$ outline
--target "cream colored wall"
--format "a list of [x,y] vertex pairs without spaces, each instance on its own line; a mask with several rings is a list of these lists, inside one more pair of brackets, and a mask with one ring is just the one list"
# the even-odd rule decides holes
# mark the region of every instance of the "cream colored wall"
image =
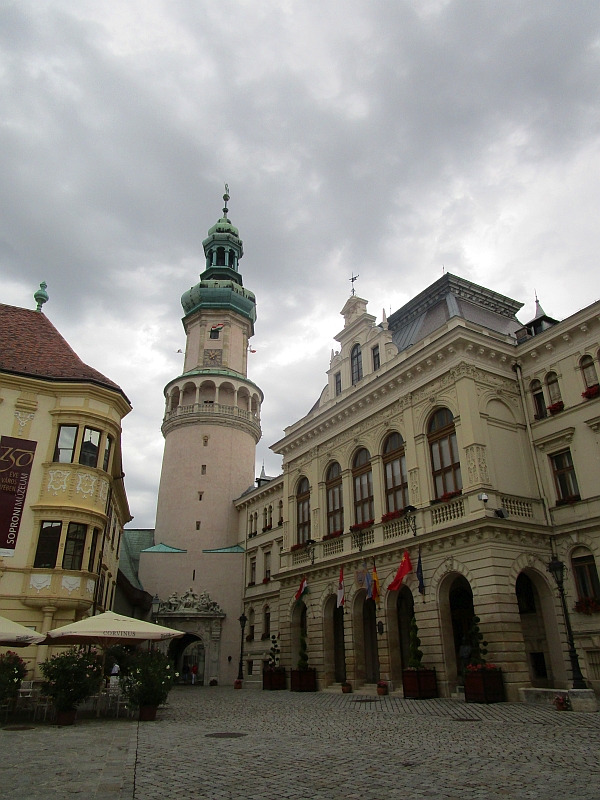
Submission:
[[[82,384],[63,384],[0,374],[0,433],[35,441],[37,445],[14,557],[0,557],[0,614],[42,632],[82,617],[92,609],[97,575],[87,570],[94,527],[103,530],[107,522],[107,500],[110,489],[118,532],[130,518],[122,481],[114,480],[121,472],[120,449],[120,420],[131,409],[120,395],[95,386]],[[59,424],[79,424],[78,447],[85,424],[111,434],[113,443],[109,472],[73,463],[60,465],[52,462]],[[33,567],[40,527],[43,520],[60,520],[63,524],[55,569],[37,569]],[[86,524],[88,529],[81,571],[65,570],[61,568],[68,525],[70,521]],[[109,577],[109,587],[115,582],[118,568],[117,533],[114,547],[106,546],[102,568]],[[49,647],[26,648],[23,652],[29,667],[39,678],[39,670],[34,667],[48,655]],[[104,437],[100,442],[102,452]]]

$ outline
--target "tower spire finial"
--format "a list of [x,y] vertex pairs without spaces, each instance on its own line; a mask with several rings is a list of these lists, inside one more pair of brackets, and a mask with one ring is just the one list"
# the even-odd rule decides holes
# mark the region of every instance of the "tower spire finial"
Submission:
[[224,204],[223,213],[225,218],[227,218],[228,210],[227,204],[230,198],[229,192],[229,188],[227,183],[225,183],[225,192],[223,196]]
[[49,297],[46,291],[47,287],[47,283],[44,281],[40,284],[40,288],[34,293],[34,298],[37,304],[36,312],[42,312],[42,305],[48,301]]
[[352,273],[352,277],[349,279],[352,284],[352,288],[351,295],[353,296],[356,294],[354,284],[356,280],[361,276],[357,275],[355,277],[352,271]]

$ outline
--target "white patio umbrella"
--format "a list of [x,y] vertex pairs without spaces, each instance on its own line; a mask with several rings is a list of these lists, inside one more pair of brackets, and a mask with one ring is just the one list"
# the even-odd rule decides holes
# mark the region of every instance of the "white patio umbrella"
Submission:
[[70,644],[96,644],[103,648],[119,643],[125,644],[129,643],[134,644],[149,640],[156,641],[164,640],[183,636],[184,632],[157,625],[152,623],[107,611],[101,614],[83,619],[77,622],[54,629],[47,633],[47,644],[65,645]]
[[41,643],[45,638],[45,634],[40,634],[13,621],[0,616],[0,646],[7,647],[24,647]]

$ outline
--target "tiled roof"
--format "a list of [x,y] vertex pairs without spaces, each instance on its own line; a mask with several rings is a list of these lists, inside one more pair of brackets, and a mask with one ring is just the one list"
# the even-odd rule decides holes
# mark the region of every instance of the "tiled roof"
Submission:
[[0,304],[0,371],[4,371],[51,380],[63,381],[92,382],[117,391],[124,396],[123,392],[119,386],[94,369],[85,364],[77,355],[53,325],[44,313],[27,309]]
[[135,588],[143,590],[143,587],[139,580],[139,570],[140,552],[146,548],[151,547],[154,543],[154,529],[130,529],[124,528],[123,534],[119,564],[119,568]]

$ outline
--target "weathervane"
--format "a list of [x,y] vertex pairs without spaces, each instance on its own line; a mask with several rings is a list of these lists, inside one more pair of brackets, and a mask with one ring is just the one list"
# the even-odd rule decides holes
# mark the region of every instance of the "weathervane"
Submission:
[[228,201],[230,198],[229,192],[229,188],[227,183],[225,183],[225,193],[223,196],[224,204],[223,213],[226,218],[227,216],[228,210],[227,205]]
[[349,280],[351,281],[352,285],[352,291],[351,293],[353,297],[356,294],[354,284],[356,280],[361,276],[358,275],[354,276],[353,272],[352,271],[352,276]]

